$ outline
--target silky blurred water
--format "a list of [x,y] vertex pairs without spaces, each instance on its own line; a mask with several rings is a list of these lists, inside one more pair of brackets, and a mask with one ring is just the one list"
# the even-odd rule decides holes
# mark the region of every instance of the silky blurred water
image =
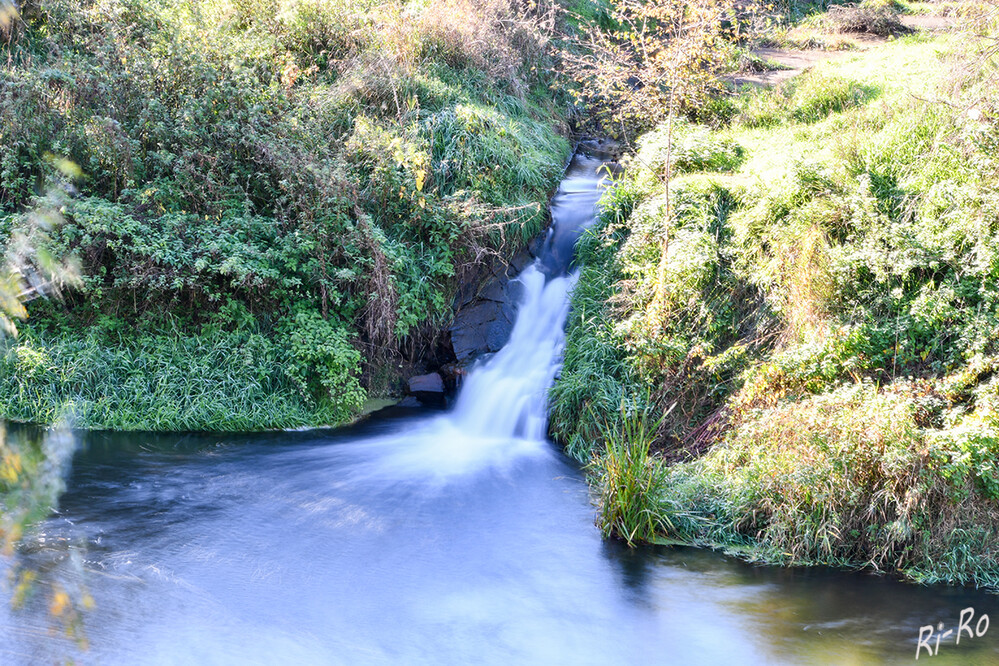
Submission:
[[[0,605],[0,664],[42,664],[72,659],[81,664],[706,664],[730,663],[837,664],[907,663],[914,659],[919,626],[942,621],[953,625],[964,607],[995,613],[997,597],[956,588],[912,586],[865,574],[754,566],[698,549],[628,548],[599,538],[586,485],[578,469],[548,443],[524,440],[471,440],[438,415],[397,410],[357,427],[340,431],[229,436],[83,434],[60,508],[16,559],[39,572],[38,594],[21,611]],[[57,635],[44,590],[55,580],[67,589],[88,588],[97,606],[83,617],[88,651]],[[999,641],[989,632],[983,637],[943,645],[932,663],[999,664]],[[439,453],[430,465],[420,453]]]

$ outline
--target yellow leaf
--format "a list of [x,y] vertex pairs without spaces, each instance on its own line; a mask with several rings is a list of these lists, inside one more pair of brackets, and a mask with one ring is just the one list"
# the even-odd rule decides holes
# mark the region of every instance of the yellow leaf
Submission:
[[65,612],[68,607],[70,602],[69,597],[64,591],[59,590],[54,594],[50,609],[50,613],[55,616],[60,616]]

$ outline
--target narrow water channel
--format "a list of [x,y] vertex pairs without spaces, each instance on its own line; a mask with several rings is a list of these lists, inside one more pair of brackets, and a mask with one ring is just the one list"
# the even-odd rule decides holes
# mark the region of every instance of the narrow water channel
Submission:
[[[572,277],[568,272],[572,242],[594,215],[600,159],[582,154],[576,157],[553,205],[554,228],[541,259],[521,275],[520,308],[510,343],[471,373],[452,412],[390,409],[359,425],[338,430],[240,435],[81,434],[59,509],[16,557],[39,574],[39,584],[90,590],[96,605],[83,619],[88,651],[54,633],[45,595],[36,595],[22,609],[0,606],[0,665],[74,661],[84,664],[822,664],[911,663],[921,626],[939,622],[954,626],[963,608],[999,615],[999,597],[965,589],[903,585],[889,578],[822,570],[764,568],[695,549],[628,548],[600,539],[582,472],[545,439],[545,393],[557,370]],[[933,664],[999,664],[999,628],[978,638],[943,642]]]

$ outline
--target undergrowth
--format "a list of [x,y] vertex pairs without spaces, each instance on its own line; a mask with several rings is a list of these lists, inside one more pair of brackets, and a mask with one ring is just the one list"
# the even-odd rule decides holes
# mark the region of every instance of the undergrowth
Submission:
[[[999,451],[995,367],[998,314],[999,218],[996,48],[971,29],[956,38],[904,37],[850,59],[823,65],[777,89],[743,92],[730,122],[713,129],[680,123],[676,136],[669,208],[665,206],[663,130],[647,135],[605,203],[600,223],[583,246],[586,263],[573,302],[563,371],[552,393],[552,431],[572,456],[590,461],[601,493],[603,529],[629,541],[678,541],[726,549],[746,557],[787,564],[817,563],[900,571],[913,580],[998,586],[999,509],[994,458]],[[881,71],[888,57],[896,68],[889,78]],[[982,25],[994,25],[995,14],[982,13]],[[665,271],[659,270],[663,247],[669,247]]]
[[[52,230],[46,252],[79,260],[84,284],[61,304],[30,303],[24,341],[6,352],[0,416],[43,422],[72,402],[82,426],[246,428],[345,420],[357,406],[360,383],[372,391],[393,390],[393,372],[435,345],[434,334],[448,317],[456,284],[474,274],[480,264],[536,236],[545,223],[545,199],[558,178],[569,145],[561,135],[566,107],[549,93],[552,71],[548,44],[560,31],[552,5],[503,0],[375,3],[362,0],[280,3],[152,0],[36,0],[24,3],[0,42],[0,238],[21,227],[46,191],[67,193],[62,226]],[[267,340],[244,367],[231,360],[226,372],[201,361],[201,351],[219,359],[246,354],[246,336]],[[57,361],[52,373],[35,373],[22,360],[35,351]],[[87,328],[110,317],[114,337],[92,338]],[[224,319],[235,337],[222,341],[204,329]],[[159,355],[153,366],[129,365],[145,352]],[[198,396],[228,392],[218,410]],[[296,358],[308,371],[283,370],[286,358]],[[137,386],[162,386],[147,401]],[[372,377],[385,375],[385,386],[372,386]],[[79,378],[60,384],[61,372]],[[76,165],[66,178],[62,164]]]

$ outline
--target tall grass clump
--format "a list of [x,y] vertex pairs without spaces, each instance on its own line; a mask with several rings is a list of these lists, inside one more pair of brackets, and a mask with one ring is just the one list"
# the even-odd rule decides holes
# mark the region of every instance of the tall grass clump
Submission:
[[630,413],[622,402],[621,417],[613,425],[605,424],[602,432],[605,449],[592,461],[589,470],[597,476],[600,490],[597,522],[605,535],[623,539],[630,545],[653,540],[672,529],[668,519],[660,511],[654,497],[658,489],[656,464],[649,457],[650,445],[655,436],[656,426],[647,422],[647,415]]

